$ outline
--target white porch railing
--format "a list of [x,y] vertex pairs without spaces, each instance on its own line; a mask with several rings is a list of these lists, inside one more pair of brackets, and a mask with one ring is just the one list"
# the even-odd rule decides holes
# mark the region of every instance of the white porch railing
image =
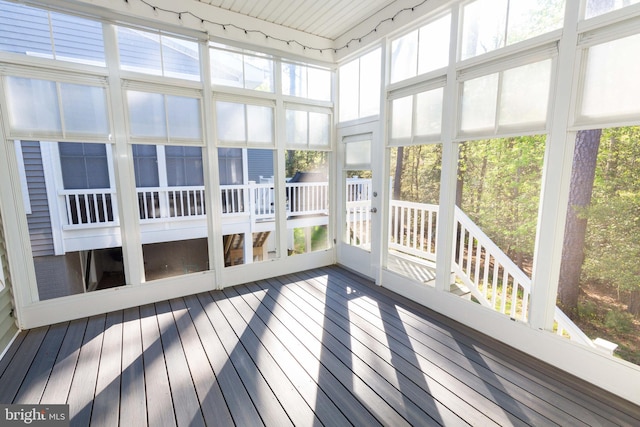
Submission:
[[[484,306],[505,314],[515,319],[526,321],[531,290],[531,279],[460,209],[456,206],[455,215],[455,240],[452,267],[457,278],[467,287],[478,302]],[[392,200],[390,208],[390,225],[389,248],[428,260],[435,261],[438,206]],[[592,347],[596,345],[556,306],[554,319],[557,324],[557,335],[567,334],[572,339]]]
[[181,219],[192,218],[200,218],[206,216],[205,201],[205,190],[204,186],[187,186],[183,187],[176,187],[140,188],[137,190],[138,200],[139,215],[141,222],[163,219],[177,218]]
[[[139,217],[142,222],[154,222],[178,219],[202,218],[206,215],[205,186],[185,186],[183,187],[147,187],[137,189]],[[76,228],[102,226],[118,226],[118,210],[116,204],[115,191],[110,189],[91,189],[89,190],[63,190],[59,192],[66,214],[66,228]],[[248,216],[253,220],[275,220],[275,202],[274,183],[252,183],[245,185],[221,185],[222,217],[235,215]],[[287,214],[291,216],[329,214],[328,182],[297,182],[286,184],[287,204]]]
[[65,207],[66,225],[78,228],[104,226],[116,226],[118,223],[118,213],[117,203],[114,190],[108,189],[78,189],[74,190],[62,190],[58,193],[62,199]]

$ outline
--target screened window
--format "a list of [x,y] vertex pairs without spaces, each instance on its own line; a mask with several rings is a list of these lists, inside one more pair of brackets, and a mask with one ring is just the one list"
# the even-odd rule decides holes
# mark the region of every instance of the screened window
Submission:
[[586,19],[593,17],[634,4],[640,3],[640,0],[586,0],[585,17]]
[[637,72],[640,68],[640,33],[632,36],[597,45],[590,47],[586,53],[586,61],[581,108],[580,112],[581,116],[591,118],[637,115],[640,111],[638,100],[640,96],[640,83]]
[[130,123],[130,129],[132,137],[153,137],[168,140],[180,139],[185,140],[202,140],[201,117],[201,104],[198,98],[187,97],[140,91],[128,90],[127,95]]
[[451,16],[447,15],[443,17],[392,41],[391,53],[391,83],[396,82],[435,70],[444,67],[448,64]]
[[463,11],[462,43],[460,56],[462,60],[486,53],[545,33],[560,28],[563,23],[565,0],[477,0],[464,6]]
[[330,115],[327,113],[290,109],[286,109],[286,118],[287,140],[288,145],[319,146],[324,146],[328,147],[330,144]]
[[443,88],[438,88],[392,100],[391,127],[391,140],[396,143],[402,140],[406,141],[415,139],[419,140],[438,139],[441,131],[443,92]]
[[282,65],[282,88],[283,94],[293,96],[324,101],[331,101],[331,71],[304,65],[284,62]]
[[64,189],[85,189],[110,188],[108,161],[105,144],[75,143],[60,142],[58,144]]
[[105,59],[102,26],[99,22],[93,21],[78,17],[51,12],[14,3],[0,1],[0,50],[27,55],[101,66],[105,66]]
[[215,45],[210,50],[211,73],[212,83],[216,85],[235,87],[267,92],[274,92],[274,71],[273,61],[270,57],[253,52],[249,53],[229,47],[221,45]]
[[339,74],[339,79],[340,91],[339,95],[340,115],[340,121],[347,121],[379,114],[381,75],[380,71],[381,53],[380,48],[375,50],[352,61],[340,67]]
[[196,41],[177,38],[158,33],[123,27],[117,27],[117,33],[121,68],[125,70],[154,75],[200,81],[200,63],[199,46]]
[[273,144],[273,108],[269,106],[254,105],[222,101],[216,101],[217,127],[217,133],[219,141],[228,143],[253,144]]
[[461,110],[461,119],[460,128],[463,133],[473,132],[482,133],[500,132],[500,128],[516,128],[524,130],[530,130],[543,129],[547,113],[550,87],[552,59],[533,63],[464,81],[462,85]]
[[[60,134],[64,130],[65,134],[94,135],[101,135],[105,136],[109,134],[109,127],[106,104],[106,96],[104,88],[100,87],[65,83],[58,83],[51,81],[10,76],[6,78],[7,84],[7,100],[9,112],[9,121],[12,130],[18,132],[36,132]],[[61,98],[59,103],[58,92]]]

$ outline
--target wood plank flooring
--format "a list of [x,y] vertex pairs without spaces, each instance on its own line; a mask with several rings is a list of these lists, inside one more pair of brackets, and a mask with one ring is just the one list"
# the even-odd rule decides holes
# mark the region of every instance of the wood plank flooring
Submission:
[[378,287],[340,267],[328,267],[149,305],[22,332],[0,363],[0,403],[69,403],[73,426],[331,426],[534,425],[593,426],[640,425],[640,408],[607,393]]

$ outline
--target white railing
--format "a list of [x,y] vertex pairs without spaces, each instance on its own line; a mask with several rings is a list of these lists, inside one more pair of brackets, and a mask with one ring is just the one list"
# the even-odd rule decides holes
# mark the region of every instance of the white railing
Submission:
[[346,203],[346,220],[349,237],[349,244],[356,246],[369,246],[371,243],[371,200],[360,200],[356,201],[351,201]]
[[437,236],[437,230],[436,221],[438,209],[437,205],[419,203],[393,200],[390,206],[389,220],[390,224],[389,249],[396,250],[418,257],[427,259],[435,262],[435,252]]
[[[455,241],[452,267],[457,278],[465,285],[480,304],[505,314],[513,318],[526,321],[531,290],[531,279],[479,228],[463,211],[456,207],[455,214]],[[392,200],[390,206],[389,249],[400,251],[424,259],[435,261],[438,205],[432,205]],[[594,348],[594,343],[556,306],[555,311],[556,333],[560,335],[569,335],[570,339],[578,341]]]
[[79,189],[75,190],[63,190],[59,191],[59,195],[63,200],[63,205],[65,208],[67,226],[84,227],[109,226],[117,225],[118,221],[115,191],[110,189],[90,189],[86,190]]
[[345,200],[348,202],[364,200],[372,200],[372,179],[363,179],[353,177],[355,178],[348,178],[346,181],[346,196]]
[[329,210],[328,188],[328,182],[296,182],[296,183],[286,183],[287,205],[287,212],[291,215],[303,215],[328,214]]
[[205,202],[205,190],[204,186],[185,186],[183,187],[159,187],[155,188],[151,187],[139,188],[137,191],[139,212],[141,221],[151,221],[161,219],[179,218],[179,219],[204,217],[206,215]]

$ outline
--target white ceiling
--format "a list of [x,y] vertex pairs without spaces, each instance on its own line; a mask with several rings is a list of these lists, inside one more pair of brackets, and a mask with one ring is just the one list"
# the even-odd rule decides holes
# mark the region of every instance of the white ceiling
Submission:
[[360,23],[389,6],[393,5],[398,0],[198,0],[202,3],[208,3],[213,6],[307,33],[329,39],[335,40]]

